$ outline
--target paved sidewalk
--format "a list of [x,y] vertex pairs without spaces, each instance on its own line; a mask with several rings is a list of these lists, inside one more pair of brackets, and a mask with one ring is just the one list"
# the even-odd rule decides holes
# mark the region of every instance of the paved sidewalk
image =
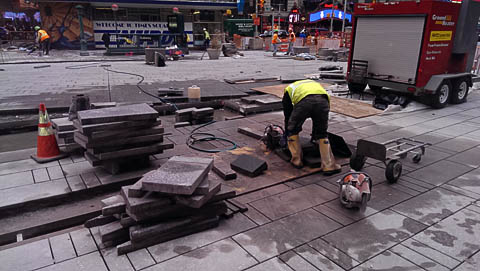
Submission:
[[[336,181],[338,176],[326,178],[320,175],[313,175],[241,196],[236,198],[250,208],[247,212],[222,221],[218,228],[177,239],[118,257],[114,248],[102,248],[97,229],[79,229],[0,251],[1,270],[220,270],[467,270],[480,270],[480,110],[480,95],[472,92],[467,103],[438,110],[429,109],[416,112],[356,119],[332,114],[329,130],[344,136],[352,145],[359,138],[382,141],[405,136],[427,141],[433,144],[418,165],[403,158],[403,174],[397,184],[390,184],[385,181],[384,165],[369,159],[364,169],[373,179],[374,185],[372,198],[365,212],[344,209],[338,202]],[[175,143],[175,155],[189,152],[184,143],[188,128],[182,128],[168,139]],[[263,124],[283,121],[280,111],[242,119]],[[219,129],[223,134],[245,144],[251,144],[233,132],[237,127]],[[40,172],[30,172],[34,180],[43,176]],[[2,168],[1,175],[12,174],[12,169]]]

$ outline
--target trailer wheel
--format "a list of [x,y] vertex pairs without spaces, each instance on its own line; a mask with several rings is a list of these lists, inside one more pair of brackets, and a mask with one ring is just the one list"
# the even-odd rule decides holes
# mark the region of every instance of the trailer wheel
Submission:
[[453,89],[452,96],[450,102],[453,104],[458,104],[466,102],[469,88],[469,85],[467,81],[463,78],[456,80],[453,83]]
[[350,81],[348,84],[348,88],[351,92],[356,93],[363,93],[367,85],[367,84],[350,83]]
[[437,91],[433,96],[432,105],[432,107],[437,109],[444,108],[447,104],[449,102],[452,91],[452,87],[450,82],[446,79],[440,86]]

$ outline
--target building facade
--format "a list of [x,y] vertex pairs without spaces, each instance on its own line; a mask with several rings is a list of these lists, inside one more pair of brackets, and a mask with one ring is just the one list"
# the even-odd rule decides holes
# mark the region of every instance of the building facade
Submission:
[[[94,0],[90,1],[68,0],[32,0],[37,2],[41,16],[42,26],[53,36],[52,47],[73,49],[79,47],[79,37],[80,31],[77,6],[81,5],[83,9],[83,20],[84,33],[90,47],[103,48],[102,35],[106,33],[116,33],[124,35],[128,34],[168,34],[167,23],[167,16],[173,14],[174,6],[184,15],[186,32],[192,45],[195,41],[203,38],[203,28],[208,29],[210,33],[223,30],[223,21],[226,10],[237,9],[237,0],[217,0],[213,1],[203,0],[178,0],[174,1],[158,0]],[[168,45],[174,39],[170,36],[166,35],[162,39],[162,43]],[[118,11],[114,12],[111,4],[118,4]]]

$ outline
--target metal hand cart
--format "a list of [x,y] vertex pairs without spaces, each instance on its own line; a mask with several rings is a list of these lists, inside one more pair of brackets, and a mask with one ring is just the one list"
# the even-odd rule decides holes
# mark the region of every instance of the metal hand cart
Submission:
[[370,158],[381,161],[385,164],[386,168],[385,175],[387,179],[390,183],[396,183],[402,172],[402,163],[398,160],[406,158],[409,153],[413,155],[412,162],[419,163],[422,157],[425,153],[426,146],[431,146],[431,144],[419,141],[409,138],[398,138],[382,143],[378,143],[366,140],[358,140],[356,152],[350,157],[350,167],[359,172],[363,167],[367,158]]

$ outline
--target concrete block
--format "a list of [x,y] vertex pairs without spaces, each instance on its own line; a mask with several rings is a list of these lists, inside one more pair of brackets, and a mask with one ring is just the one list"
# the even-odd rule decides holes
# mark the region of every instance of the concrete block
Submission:
[[61,118],[51,119],[52,126],[59,132],[67,131],[71,131],[75,130],[75,128],[72,121],[68,120],[68,117],[63,117],[65,118]]
[[255,177],[259,175],[268,168],[267,163],[263,160],[259,159],[254,156],[248,155],[240,155],[236,160],[231,163],[231,168],[236,171],[250,177]]
[[[192,119],[191,115],[182,115],[180,116],[175,116],[175,122],[178,123],[182,123],[187,122],[189,123]],[[176,126],[175,128],[177,128]]]
[[107,216],[109,216],[115,214],[119,214],[123,212],[125,212],[126,204],[122,196],[118,195],[107,198],[101,201],[103,206],[102,211],[102,215]]
[[[116,239],[128,240],[128,228],[124,228],[120,223],[121,222],[117,221],[103,225],[99,227],[99,231],[101,238],[102,243],[114,241]],[[126,241],[123,241],[119,243],[122,243]]]
[[189,121],[185,121],[183,122],[178,122],[174,124],[174,128],[178,128],[188,126],[192,125],[191,124]]
[[[142,189],[150,191],[173,194],[191,195],[209,172],[213,164],[213,159],[207,159],[209,160],[208,164],[192,162],[192,163],[176,161],[168,161],[160,168],[155,172],[142,178]],[[192,161],[197,160],[202,158],[193,158]]]
[[193,194],[194,195],[204,195],[209,193],[210,189],[210,183],[211,183],[208,177],[208,174],[207,174],[195,190]]
[[219,182],[215,182],[217,183],[212,183],[210,186],[209,192],[207,194],[203,195],[181,196],[176,196],[175,199],[178,203],[189,207],[195,208],[199,208],[201,207],[211,199],[215,194],[219,192],[221,188],[221,183]]
[[101,142],[89,143],[78,138],[78,137],[74,140],[85,149],[92,148],[100,148],[115,147],[119,147],[131,145],[135,145],[140,143],[144,144],[145,143],[162,143],[164,138],[162,134],[151,134],[153,135],[148,135],[133,137],[122,137],[120,134],[116,139],[112,139],[107,142]]
[[[131,132],[140,128],[147,128],[156,126],[161,125],[161,120],[147,119],[149,120],[133,121],[129,121],[111,122],[98,124],[84,125],[80,124],[78,120],[73,121],[73,124],[79,132],[92,138],[99,137],[103,137],[112,136],[120,134],[123,134],[127,132]],[[100,134],[100,136],[97,135]]]
[[239,132],[237,133],[243,134],[258,140],[262,139],[263,135],[264,135],[263,132],[257,131],[251,128],[247,127],[239,127],[237,131]]
[[117,105],[117,103],[115,102],[93,102],[95,103],[91,103],[91,109],[98,109],[103,108],[116,107]]
[[112,122],[124,121],[145,120],[150,120],[158,118],[158,112],[147,104],[143,103],[144,104],[137,104],[124,106],[87,110],[78,112],[78,120],[82,125],[103,123]]
[[140,242],[128,242],[117,247],[118,256],[120,255],[128,253],[138,249],[148,247],[153,245],[171,240],[205,230],[216,227],[218,226],[219,220],[217,216],[212,218],[189,224],[188,228],[183,228],[179,230],[173,230],[165,235],[160,235],[145,239]]
[[112,222],[116,220],[117,219],[113,216],[107,216],[102,215],[95,217],[88,220],[84,223],[84,225],[86,228],[90,228],[99,226],[107,224]]
[[127,195],[129,196],[127,197],[137,198],[142,197],[148,192],[143,190],[142,189],[142,181],[140,180],[134,184],[129,187]]
[[184,89],[174,88],[160,88],[158,91],[158,95],[161,96],[183,96],[184,92]]
[[109,152],[105,152],[97,154],[93,154],[92,152],[95,152],[93,148],[92,150],[88,149],[87,152],[91,155],[101,161],[118,159],[126,157],[135,156],[147,156],[153,154],[155,154],[167,149],[171,149],[174,147],[173,143],[160,143],[158,144],[154,144],[145,146],[128,148]]
[[179,110],[178,109],[175,113],[175,116],[180,116],[189,115],[191,116],[193,111],[197,109],[194,107],[191,108],[187,108]]
[[121,188],[121,194],[126,204],[126,209],[128,214],[132,213],[134,214],[147,211],[151,209],[160,209],[172,204],[172,201],[168,198],[164,196],[151,192],[146,193],[145,195],[139,198],[129,197],[128,194],[129,186],[125,186]]
[[233,171],[227,163],[220,159],[216,159],[214,162],[212,170],[219,176],[224,180],[232,180],[237,178],[237,175],[235,171]]
[[213,116],[214,112],[214,109],[210,107],[204,107],[206,108],[202,108],[193,110],[192,114],[192,118],[195,119],[199,119],[204,118],[208,116]]

